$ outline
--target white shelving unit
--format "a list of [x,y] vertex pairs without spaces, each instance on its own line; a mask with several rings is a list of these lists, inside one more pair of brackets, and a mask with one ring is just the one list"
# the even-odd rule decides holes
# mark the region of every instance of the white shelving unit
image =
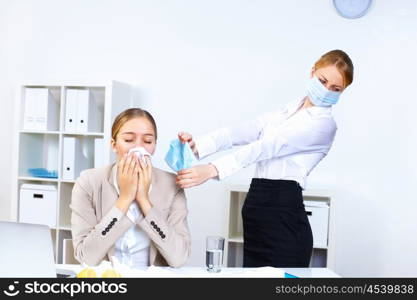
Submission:
[[[303,190],[303,197],[306,210],[313,233],[313,251],[310,263],[310,267],[326,267],[334,270],[335,266],[335,257],[334,220],[335,202],[334,197],[330,191],[324,190],[312,190]],[[228,267],[241,267],[243,264],[243,228],[241,214],[242,207],[249,189],[248,185],[236,185],[226,185],[226,223],[225,236],[225,265]]]
[[[71,212],[70,208],[71,194],[75,180],[63,180],[63,138],[68,137],[74,137],[82,142],[88,153],[87,157],[89,167],[94,167],[94,152],[101,151],[104,166],[114,161],[114,156],[110,146],[112,122],[119,113],[128,108],[137,106],[137,102],[134,96],[132,85],[115,81],[107,82],[66,82],[38,83],[34,82],[21,84],[18,88],[19,93],[16,105],[14,151],[17,155],[13,163],[13,168],[11,218],[15,221],[20,221],[19,217],[20,189],[23,184],[28,184],[54,185],[57,190],[57,197],[56,226],[51,229],[54,245],[55,261],[63,264],[63,239],[71,239]],[[66,97],[68,89],[88,90],[94,101],[95,109],[99,114],[100,130],[92,132],[65,131]],[[24,129],[25,92],[26,88],[47,88],[56,104],[54,113],[59,120],[57,127],[52,130],[41,131]],[[57,171],[58,178],[44,178],[31,176],[28,172],[28,168],[44,168]],[[94,138],[103,138],[103,149],[94,149]]]

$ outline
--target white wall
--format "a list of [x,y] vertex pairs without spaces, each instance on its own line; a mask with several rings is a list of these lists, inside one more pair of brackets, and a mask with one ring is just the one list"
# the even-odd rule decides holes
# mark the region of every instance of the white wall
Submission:
[[[0,0],[0,93],[2,134],[0,188],[0,219],[9,218],[12,152],[11,148],[13,105],[17,82],[28,80],[84,80],[116,79],[138,85],[143,107],[153,112],[159,126],[160,136],[156,159],[157,166],[167,169],[163,159],[169,142],[179,130],[187,130],[197,135],[221,126],[244,120],[280,106],[303,95],[307,75],[314,61],[325,51],[340,48],[350,54],[355,66],[355,80],[334,110],[339,128],[334,146],[329,155],[310,176],[309,188],[324,188],[335,190],[339,208],[337,214],[337,263],[335,271],[345,276],[417,276],[417,209],[416,134],[415,130],[417,46],[417,5],[415,0],[376,0],[369,14],[358,20],[346,20],[337,15],[330,0],[312,1],[240,1],[236,0],[188,1],[107,1],[57,1],[49,0],[27,1]],[[225,218],[222,183],[214,182],[188,190],[189,218],[193,240],[193,253],[189,265],[204,265],[204,237],[210,234],[223,234]],[[249,181],[253,168],[233,176],[229,181]]]

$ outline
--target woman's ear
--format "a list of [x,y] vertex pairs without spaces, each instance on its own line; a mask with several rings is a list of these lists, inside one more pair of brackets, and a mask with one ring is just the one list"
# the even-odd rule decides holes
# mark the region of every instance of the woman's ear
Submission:
[[115,140],[112,138],[111,141],[111,146],[114,153],[117,153],[116,144]]

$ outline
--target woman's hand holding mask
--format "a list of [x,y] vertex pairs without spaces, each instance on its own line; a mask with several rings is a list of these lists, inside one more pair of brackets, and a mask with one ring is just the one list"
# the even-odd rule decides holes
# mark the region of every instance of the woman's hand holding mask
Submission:
[[218,172],[215,166],[211,164],[206,164],[202,165],[199,165],[186,169],[179,171],[178,174],[176,183],[182,188],[188,188],[199,185],[212,178],[218,176]]
[[186,132],[179,132],[178,136],[179,140],[183,143],[187,143],[188,142],[191,149],[197,158],[198,158],[198,150],[196,149],[196,145],[193,139],[192,140],[192,135]]

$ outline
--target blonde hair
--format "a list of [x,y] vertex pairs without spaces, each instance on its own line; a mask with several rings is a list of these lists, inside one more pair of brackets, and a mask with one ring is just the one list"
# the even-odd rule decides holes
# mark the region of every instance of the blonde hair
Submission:
[[325,67],[332,65],[336,66],[343,78],[344,84],[344,89],[351,84],[353,80],[353,76],[354,70],[353,64],[350,58],[344,51],[340,50],[333,50],[328,52],[321,56],[319,60],[315,63],[314,67],[316,70],[320,68]]
[[155,139],[157,139],[157,130],[156,123],[154,119],[151,114],[147,111],[139,108],[130,108],[120,113],[115,119],[112,126],[112,138],[115,142],[116,140],[117,134],[118,134],[122,126],[128,121],[135,118],[139,118],[142,117],[146,119],[152,124],[155,134]]

